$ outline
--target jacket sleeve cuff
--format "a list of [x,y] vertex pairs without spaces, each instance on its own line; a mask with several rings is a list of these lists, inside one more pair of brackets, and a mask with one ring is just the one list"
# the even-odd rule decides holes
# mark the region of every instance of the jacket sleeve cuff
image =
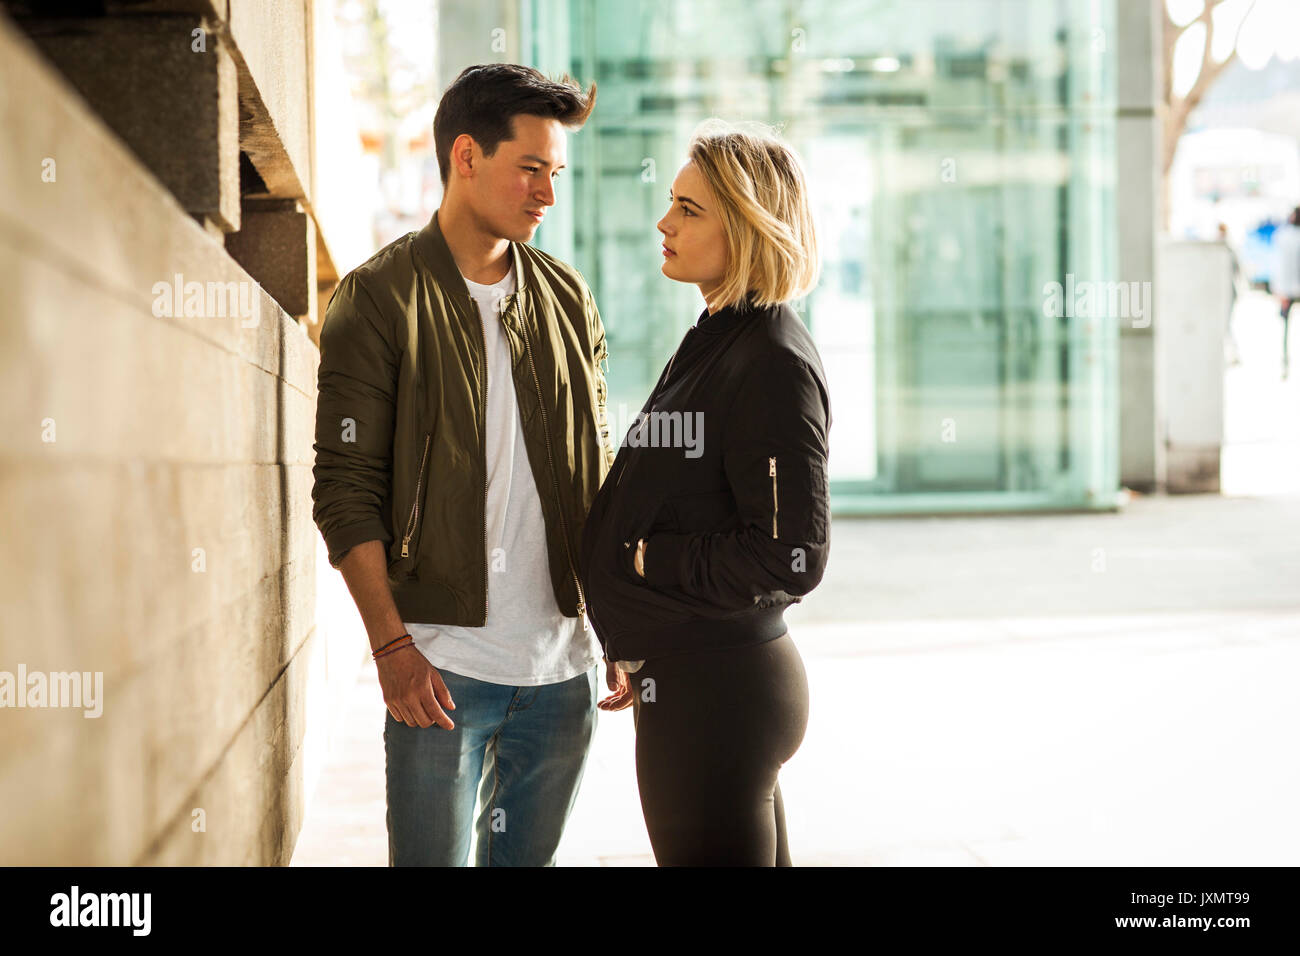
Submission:
[[383,524],[382,520],[377,517],[342,527],[325,536],[330,564],[337,569],[349,550],[356,545],[372,540],[379,540],[386,545],[392,540]]
[[693,535],[688,534],[658,533],[646,539],[646,547],[643,559],[643,568],[645,572],[645,582],[650,585],[664,587],[680,587],[680,575],[681,559]]

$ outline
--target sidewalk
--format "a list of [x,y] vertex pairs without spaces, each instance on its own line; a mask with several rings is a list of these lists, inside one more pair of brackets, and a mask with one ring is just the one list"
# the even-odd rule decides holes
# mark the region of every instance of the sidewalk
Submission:
[[[819,590],[786,615],[810,674],[811,716],[804,744],[781,774],[796,865],[1295,865],[1300,862],[1300,767],[1294,757],[1300,710],[1294,675],[1300,671],[1300,497],[1250,498],[1137,498],[1120,514],[835,520],[829,570]],[[352,700],[354,734],[331,760],[294,855],[294,865],[386,864],[381,697],[368,668]],[[582,789],[557,859],[559,865],[653,865],[636,792],[630,711],[602,715]]]
[[1233,330],[1242,362],[1225,370],[1225,445],[1221,458],[1221,488],[1226,495],[1300,493],[1300,344],[1300,308],[1294,308],[1290,338],[1291,374],[1287,380],[1281,380],[1281,343],[1282,325],[1276,299],[1254,289],[1239,298],[1233,315]]

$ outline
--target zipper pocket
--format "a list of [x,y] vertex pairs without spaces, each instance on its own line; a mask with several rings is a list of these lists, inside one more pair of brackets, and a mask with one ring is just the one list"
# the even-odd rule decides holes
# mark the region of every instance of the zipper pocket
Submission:
[[777,538],[778,489],[777,484],[776,457],[769,457],[769,474],[772,480],[773,510],[773,527],[772,534],[773,540]]
[[409,555],[409,544],[417,521],[421,497],[423,477],[427,460],[431,436],[430,432],[426,437],[420,468],[418,474],[415,495],[407,527],[402,541],[400,557],[406,559]]

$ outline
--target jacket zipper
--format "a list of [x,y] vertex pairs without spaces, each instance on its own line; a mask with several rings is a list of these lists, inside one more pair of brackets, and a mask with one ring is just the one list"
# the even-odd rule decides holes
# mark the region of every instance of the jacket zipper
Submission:
[[484,557],[484,612],[483,627],[487,626],[489,607],[489,585],[487,555],[487,523],[488,489],[486,439],[486,422],[488,375],[488,362],[486,340],[486,328],[476,301],[470,295],[470,303],[475,312],[479,314],[482,346],[483,370],[482,378],[483,384],[481,406],[481,420],[485,435],[484,440],[481,444],[482,452],[484,483],[484,496],[483,547],[481,552]]
[[[531,351],[529,334],[518,307],[518,297],[514,301],[516,317],[523,332],[525,345],[543,419],[543,426],[548,458],[548,466],[554,487],[557,510],[560,509],[559,485],[554,468],[549,429],[539,378]],[[564,515],[560,514],[560,525],[570,569],[577,589],[578,597],[577,608],[581,625],[584,631],[589,629],[584,593],[578,576],[574,568]]]
[[431,439],[431,432],[426,438],[420,467],[417,478],[417,483],[413,505],[407,527],[402,541],[401,552],[401,557],[406,559],[409,555],[409,543],[413,533],[417,519],[421,497],[422,482]]
[[[671,369],[680,350],[685,341],[685,338],[671,358],[662,381],[661,387],[666,386],[671,373]],[[615,482],[616,489],[621,482],[623,474],[626,469],[626,460],[623,466],[620,470],[617,478]],[[654,412],[654,400],[657,393],[651,395],[651,404],[650,411]],[[686,338],[697,329],[693,326],[686,331]],[[644,426],[644,419],[643,422],[638,427]]]
[[773,528],[772,535],[775,540],[777,537],[777,515],[778,507],[777,484],[776,457],[769,457],[769,474],[772,479],[773,507]]

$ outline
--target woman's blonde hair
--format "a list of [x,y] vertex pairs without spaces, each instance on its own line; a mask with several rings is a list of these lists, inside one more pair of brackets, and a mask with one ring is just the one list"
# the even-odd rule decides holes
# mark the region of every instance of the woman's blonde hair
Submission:
[[800,297],[816,286],[820,264],[804,173],[795,152],[779,140],[770,128],[752,125],[744,130],[712,119],[696,129],[687,152],[716,199],[727,244],[728,260],[722,282],[709,301],[710,307],[727,307],[750,297],[756,306],[764,307]]

